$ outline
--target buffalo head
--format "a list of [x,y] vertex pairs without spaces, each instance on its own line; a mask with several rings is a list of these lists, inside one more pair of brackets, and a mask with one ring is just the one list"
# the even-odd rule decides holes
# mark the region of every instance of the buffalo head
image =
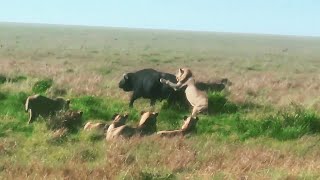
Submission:
[[124,74],[123,77],[119,83],[119,88],[123,89],[125,91],[132,91],[133,89],[132,74],[130,73],[126,73],[128,74]]

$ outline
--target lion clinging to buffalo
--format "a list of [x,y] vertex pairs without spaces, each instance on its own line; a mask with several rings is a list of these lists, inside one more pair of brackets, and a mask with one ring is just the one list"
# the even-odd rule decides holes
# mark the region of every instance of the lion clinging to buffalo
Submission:
[[198,113],[203,112],[208,110],[208,98],[206,93],[202,91],[201,91],[196,87],[195,80],[193,74],[189,68],[179,68],[176,78],[178,82],[176,84],[170,81],[162,78],[160,80],[161,83],[166,84],[175,89],[176,90],[183,89],[181,88],[186,88],[185,91],[186,96],[190,104],[192,105],[193,109],[191,115],[193,117],[195,117]]

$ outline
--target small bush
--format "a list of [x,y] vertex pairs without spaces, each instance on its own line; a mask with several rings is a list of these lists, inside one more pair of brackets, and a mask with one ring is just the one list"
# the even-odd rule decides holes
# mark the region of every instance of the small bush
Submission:
[[6,76],[0,74],[0,84],[2,84],[6,82],[7,80]]
[[53,80],[51,79],[46,79],[38,81],[33,85],[32,90],[35,93],[45,93],[53,84]]

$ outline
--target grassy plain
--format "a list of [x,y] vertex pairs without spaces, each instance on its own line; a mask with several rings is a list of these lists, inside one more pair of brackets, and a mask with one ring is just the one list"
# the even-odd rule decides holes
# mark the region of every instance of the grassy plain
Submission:
[[[305,37],[199,32],[69,26],[26,24],[0,23],[0,74],[8,78],[0,86],[0,177],[7,179],[64,179],[240,179],[319,179],[320,158],[319,153],[320,111],[320,37]],[[174,73],[180,67],[190,67],[199,81],[213,81],[227,77],[233,84],[223,92],[209,92],[209,98],[215,113],[211,115],[201,115],[197,132],[185,138],[161,138],[154,136],[132,139],[109,143],[95,134],[78,131],[69,133],[66,137],[56,140],[51,138],[52,131],[48,130],[45,118],[27,126],[27,115],[24,111],[23,102],[25,98],[33,93],[33,86],[39,80],[52,79],[52,86],[45,94],[49,96],[64,96],[72,99],[71,108],[84,110],[83,122],[90,120],[108,121],[115,112],[130,112],[129,124],[136,125],[141,110],[150,110],[149,103],[145,100],[138,100],[132,110],[128,108],[129,94],[118,89],[117,85],[123,73],[148,68]],[[157,102],[155,110],[159,112],[158,129],[163,130],[179,128],[183,116],[188,114],[189,110],[166,107],[166,102]]]

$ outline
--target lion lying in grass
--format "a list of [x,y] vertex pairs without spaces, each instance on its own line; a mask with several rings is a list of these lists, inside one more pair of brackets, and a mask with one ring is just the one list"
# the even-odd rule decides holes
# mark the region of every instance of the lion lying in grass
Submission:
[[84,127],[84,130],[87,131],[96,131],[103,132],[107,130],[109,126],[108,124],[101,122],[92,122],[90,121],[86,123]]
[[147,112],[141,111],[141,116],[138,127],[131,127],[127,125],[125,125],[128,115],[123,116],[121,115],[115,115],[114,119],[112,123],[109,127],[106,134],[106,140],[110,140],[115,139],[121,137],[127,138],[136,135],[148,135],[156,132],[156,119],[158,115],[158,113],[152,112]]
[[193,117],[195,117],[198,113],[203,112],[208,110],[208,98],[206,93],[202,91],[199,90],[195,85],[195,80],[192,73],[190,69],[186,68],[179,68],[179,70],[176,76],[178,82],[176,84],[162,78],[161,77],[160,82],[166,84],[170,86],[176,90],[186,87],[185,91],[187,99],[189,102],[193,107],[193,109],[191,115]]
[[182,129],[177,130],[167,131],[161,131],[157,132],[157,135],[169,137],[176,136],[183,136],[187,134],[193,132],[191,131],[195,131],[197,122],[198,121],[198,117],[194,118],[195,117],[189,117],[185,116],[184,118],[184,122],[181,128]]

